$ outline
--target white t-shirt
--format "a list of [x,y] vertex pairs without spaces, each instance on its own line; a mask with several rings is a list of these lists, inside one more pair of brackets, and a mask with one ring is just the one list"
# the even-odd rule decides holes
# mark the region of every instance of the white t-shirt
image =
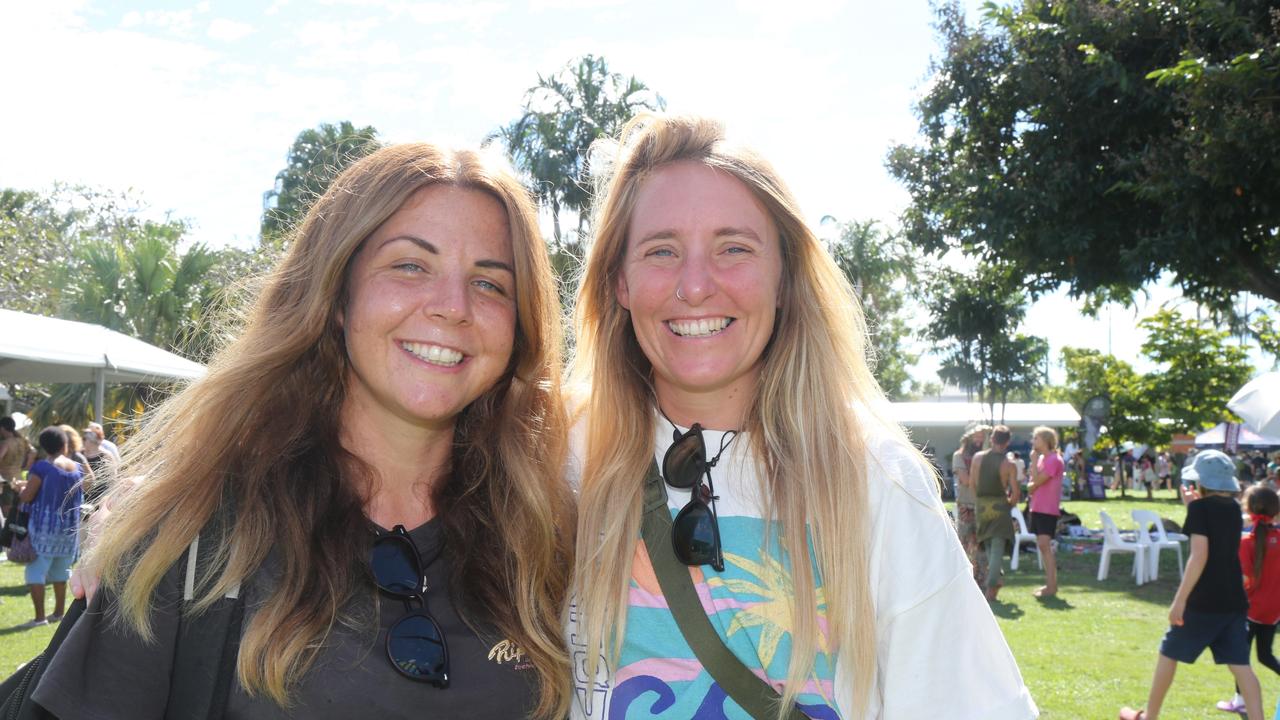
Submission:
[[[883,438],[870,443],[873,459],[868,473],[871,575],[878,637],[877,672],[869,705],[862,713],[851,707],[853,694],[838,663],[821,653],[815,665],[817,682],[810,682],[798,700],[801,711],[814,718],[907,718],[944,717],[962,720],[1025,720],[1038,714],[998,625],[972,578],[971,568],[942,505],[935,480],[900,441]],[[746,434],[733,438],[712,474],[726,566],[724,574],[707,567],[690,568],[697,591],[719,636],[745,665],[780,689],[785,679],[790,650],[788,611],[791,575],[774,539],[765,550],[760,491]],[[667,607],[641,542],[634,559],[623,648],[618,667],[604,665],[594,682],[585,677],[585,648],[576,632],[572,612],[568,632],[576,673],[572,718],[750,718],[711,678],[688,647]],[[585,448],[584,421],[573,432],[571,474],[576,487]],[[657,419],[655,458],[660,462],[673,438],[672,425]],[[666,487],[673,516],[687,503],[691,492]],[[703,431],[709,458],[720,449],[724,433]]]
[[1028,479],[1026,469],[1026,462],[1019,456],[1009,453],[1009,460],[1015,465],[1016,471],[1016,481],[1019,483],[1025,483]]

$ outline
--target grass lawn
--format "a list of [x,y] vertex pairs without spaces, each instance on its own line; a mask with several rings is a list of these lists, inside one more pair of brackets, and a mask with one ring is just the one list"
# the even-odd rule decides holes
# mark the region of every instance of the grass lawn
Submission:
[[[1163,551],[1158,581],[1137,587],[1132,580],[1132,555],[1113,554],[1108,580],[1096,581],[1100,554],[1058,554],[1060,597],[1042,602],[1029,594],[1044,582],[1033,555],[1024,553],[1017,573],[1009,573],[1006,563],[1005,586],[993,610],[1044,718],[1065,720],[1115,718],[1120,705],[1144,706],[1160,641],[1168,627],[1167,612],[1179,580],[1175,554]],[[1180,665],[1162,714],[1170,718],[1231,718],[1213,707],[1216,701],[1230,697],[1233,680],[1225,667],[1214,666],[1207,650],[1195,665]],[[1181,524],[1186,512],[1172,491],[1156,491],[1156,500],[1137,499],[1065,502],[1064,508],[1081,516],[1085,525],[1099,530],[1098,511],[1106,510],[1121,529],[1132,528],[1131,509],[1150,509]],[[1263,688],[1264,711],[1269,718],[1280,695],[1280,678],[1255,663]]]
[[[57,627],[53,625],[24,630],[15,627],[34,618],[34,611],[23,576],[24,566],[0,561],[0,676],[7,678],[22,664],[28,661],[44,649]],[[53,611],[52,586],[48,586],[46,594],[46,614]]]
[[[1017,573],[1006,573],[1004,589],[993,610],[1043,716],[1051,720],[1111,719],[1121,705],[1144,705],[1160,639],[1167,628],[1167,610],[1179,580],[1174,554],[1163,552],[1159,580],[1137,588],[1131,578],[1132,556],[1115,555],[1107,581],[1096,581],[1099,554],[1059,554],[1060,597],[1042,603],[1030,593],[1044,580],[1032,554],[1024,554]],[[6,675],[42,650],[53,632],[52,626],[20,631],[13,627],[33,617],[22,576],[22,567],[0,562],[0,675]],[[1212,707],[1216,701],[1230,696],[1233,681],[1225,668],[1215,667],[1207,652],[1195,666],[1181,666],[1165,706],[1166,718],[1230,718]],[[1087,526],[1099,529],[1098,510],[1106,510],[1122,529],[1132,527],[1131,509],[1151,509],[1181,524],[1185,512],[1171,491],[1162,491],[1153,502],[1142,499],[1067,502],[1064,507],[1081,516]],[[1268,718],[1280,694],[1280,678],[1259,667]],[[52,592],[49,588],[48,609],[52,610]]]

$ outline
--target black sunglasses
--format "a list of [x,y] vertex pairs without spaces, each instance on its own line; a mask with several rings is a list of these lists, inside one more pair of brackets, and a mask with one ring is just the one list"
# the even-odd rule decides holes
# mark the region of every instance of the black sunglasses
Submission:
[[672,540],[675,555],[682,563],[692,566],[709,565],[719,573],[725,570],[715,504],[716,498],[710,472],[720,454],[709,463],[706,457],[706,449],[700,424],[695,423],[690,430],[682,434],[676,428],[674,441],[665,454],[662,466],[663,477],[667,484],[678,489],[692,489],[690,500],[673,519]]
[[[405,677],[430,684],[442,689],[449,687],[449,657],[445,637],[437,622],[429,613],[426,598],[425,566],[416,546],[403,526],[398,524],[390,533],[379,533],[373,544],[371,564],[378,590],[403,600],[406,613],[387,630],[386,648],[387,656],[394,668]],[[413,608],[411,603],[415,599],[421,606],[420,610]]]

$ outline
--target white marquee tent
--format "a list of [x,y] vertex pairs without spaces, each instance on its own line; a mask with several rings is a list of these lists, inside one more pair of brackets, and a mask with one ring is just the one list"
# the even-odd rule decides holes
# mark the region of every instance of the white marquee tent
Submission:
[[[1269,447],[1280,446],[1280,437],[1262,436],[1245,426],[1241,426],[1238,442],[1239,447]],[[1195,436],[1195,445],[1200,447],[1209,446],[1220,446],[1226,443],[1226,423],[1221,423]]]
[[118,383],[158,382],[195,379],[204,375],[205,368],[199,364],[127,335],[96,325],[0,309],[0,383],[92,383],[96,384],[95,413],[101,423],[105,384]]
[[1081,417],[1069,403],[1008,403],[1003,406],[996,404],[994,420],[989,405],[974,402],[942,401],[938,402],[892,402],[889,411],[890,416],[907,428],[913,442],[931,449],[940,468],[946,474],[949,470],[951,454],[957,449],[960,437],[968,426],[976,424],[1006,424],[1014,434],[1013,444],[1017,446],[1030,442],[1031,431],[1037,426],[1043,425],[1055,428],[1074,428],[1080,423]]

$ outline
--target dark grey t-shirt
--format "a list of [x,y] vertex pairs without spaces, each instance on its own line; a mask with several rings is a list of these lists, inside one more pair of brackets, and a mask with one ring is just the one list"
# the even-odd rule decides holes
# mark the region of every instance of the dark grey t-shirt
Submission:
[[[263,696],[250,697],[236,682],[227,706],[226,720],[257,720],[294,717],[323,720],[365,717],[387,720],[398,718],[483,718],[504,719],[526,717],[535,704],[536,673],[528,661],[507,641],[491,632],[478,637],[458,616],[447,593],[447,551],[427,568],[429,609],[444,632],[450,655],[450,687],[444,690],[400,676],[385,656],[385,631],[404,614],[404,603],[382,595],[376,632],[372,626],[372,607],[353,607],[350,616],[370,619],[361,631],[336,624],[316,662],[295,690],[294,703],[287,711]],[[36,691],[35,700],[63,720],[142,720],[162,717],[169,690],[185,562],[180,562],[158,586],[154,619],[156,642],[151,645],[103,618],[104,592],[100,592],[52,661]],[[245,584],[246,618],[272,587],[273,568],[270,562]],[[439,522],[434,520],[410,532],[425,561],[433,557],[440,542]]]

